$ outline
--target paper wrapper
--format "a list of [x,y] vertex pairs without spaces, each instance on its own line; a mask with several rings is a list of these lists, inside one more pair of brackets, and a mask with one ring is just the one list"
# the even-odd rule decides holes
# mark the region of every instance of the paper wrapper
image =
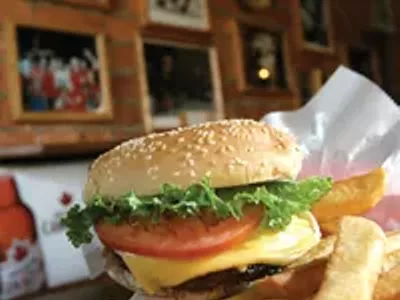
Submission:
[[[375,167],[382,166],[386,169],[388,176],[386,192],[383,200],[374,209],[367,213],[366,217],[374,220],[386,230],[400,228],[400,184],[396,185],[396,181],[400,176],[400,110],[393,100],[388,97],[380,88],[362,76],[344,67],[340,67],[317,94],[302,108],[296,111],[288,112],[275,112],[266,115],[262,120],[295,136],[305,154],[303,166],[300,176],[321,175],[331,176],[335,179],[339,179],[365,172]],[[100,246],[98,242],[87,247],[86,255],[89,267],[94,277],[103,271],[99,253]],[[136,293],[131,300],[157,300],[162,298],[144,296],[140,293]],[[110,274],[114,279],[116,274]]]
[[396,103],[376,85],[362,76],[344,67],[339,67],[324,86],[320,90],[306,105],[297,111],[289,112],[276,112],[265,115],[262,120],[295,136],[305,154],[302,171],[299,177],[306,177],[312,175],[332,176],[335,180],[366,172],[373,168],[381,166],[386,170],[388,178],[385,196],[381,202],[365,216],[377,222],[386,230],[400,229],[400,184],[396,184],[400,177],[400,110]]

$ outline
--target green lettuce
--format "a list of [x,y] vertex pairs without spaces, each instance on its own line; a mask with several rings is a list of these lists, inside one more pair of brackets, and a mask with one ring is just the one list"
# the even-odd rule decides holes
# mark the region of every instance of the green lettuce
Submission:
[[332,178],[311,177],[305,180],[295,181],[275,181],[242,187],[215,189],[211,187],[208,179],[185,188],[170,184],[162,184],[159,195],[140,197],[133,192],[128,193],[117,199],[109,199],[99,196],[94,197],[86,207],[82,208],[78,205],[73,206],[63,218],[61,222],[67,229],[66,233],[71,243],[76,247],[91,242],[93,235],[91,231],[92,226],[101,219],[113,224],[117,224],[129,218],[142,217],[149,218],[156,222],[165,214],[178,216],[184,218],[198,215],[205,210],[213,212],[217,217],[222,219],[232,217],[238,219],[242,217],[244,205],[261,205],[265,211],[265,216],[261,226],[274,230],[282,230],[291,222],[292,216],[310,210],[313,204],[332,189]]

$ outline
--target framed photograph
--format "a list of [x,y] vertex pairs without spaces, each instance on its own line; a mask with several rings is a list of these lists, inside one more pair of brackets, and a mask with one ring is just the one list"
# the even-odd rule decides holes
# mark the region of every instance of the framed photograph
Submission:
[[392,0],[372,0],[372,27],[378,30],[385,32],[392,32],[395,30],[395,26],[393,18],[393,15]]
[[299,11],[301,26],[297,27],[302,31],[298,34],[304,49],[307,48],[312,50],[330,52],[334,51],[334,45],[333,29],[330,8],[330,0],[299,0]]
[[104,36],[92,33],[75,33],[64,30],[41,28],[29,25],[8,23],[6,36],[8,48],[8,58],[9,92],[11,96],[13,113],[15,121],[52,121],[57,122],[72,121],[108,120],[112,118],[112,110],[106,57]]
[[200,120],[211,120],[223,118],[223,106],[216,52],[213,48],[150,40],[143,40],[143,52],[145,71],[145,93],[144,98],[149,99],[148,114],[151,119],[151,128],[156,129],[166,129],[180,126]]
[[276,4],[276,0],[237,0],[239,5],[243,8],[243,9],[252,11],[257,12],[263,11],[270,8],[275,6]]
[[[57,1],[63,3],[61,4],[90,8],[105,10],[109,9],[111,5],[109,2],[113,0],[65,0],[59,1],[61,0]],[[36,1],[50,1],[48,0],[30,0],[31,2]]]
[[291,92],[292,86],[290,79],[291,71],[289,67],[289,59],[286,35],[283,30],[272,30],[265,28],[247,24],[236,24],[235,44],[232,49],[237,49],[236,59],[238,62],[237,69],[238,87],[241,92],[248,92],[257,91],[262,93],[274,91],[279,92]]
[[207,0],[146,0],[144,3],[144,9],[147,14],[148,22],[155,24],[167,25],[195,30],[205,31],[209,29],[209,17]]

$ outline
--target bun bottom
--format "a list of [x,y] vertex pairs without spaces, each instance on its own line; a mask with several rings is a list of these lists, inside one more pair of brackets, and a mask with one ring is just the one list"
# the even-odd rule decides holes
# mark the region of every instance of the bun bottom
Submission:
[[219,286],[210,290],[194,292],[176,289],[172,288],[163,290],[155,295],[147,295],[140,287],[119,257],[111,250],[107,250],[104,252],[105,262],[105,268],[108,275],[116,282],[134,293],[138,293],[143,296],[143,300],[221,300],[242,292],[248,286],[246,283],[227,286]]

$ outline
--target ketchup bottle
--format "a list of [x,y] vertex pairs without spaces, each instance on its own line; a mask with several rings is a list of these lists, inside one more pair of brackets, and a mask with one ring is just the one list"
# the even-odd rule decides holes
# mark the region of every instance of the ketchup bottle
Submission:
[[10,299],[31,293],[39,290],[44,285],[44,271],[42,258],[40,248],[37,242],[34,218],[30,210],[20,201],[13,177],[9,176],[0,176],[0,300]]

